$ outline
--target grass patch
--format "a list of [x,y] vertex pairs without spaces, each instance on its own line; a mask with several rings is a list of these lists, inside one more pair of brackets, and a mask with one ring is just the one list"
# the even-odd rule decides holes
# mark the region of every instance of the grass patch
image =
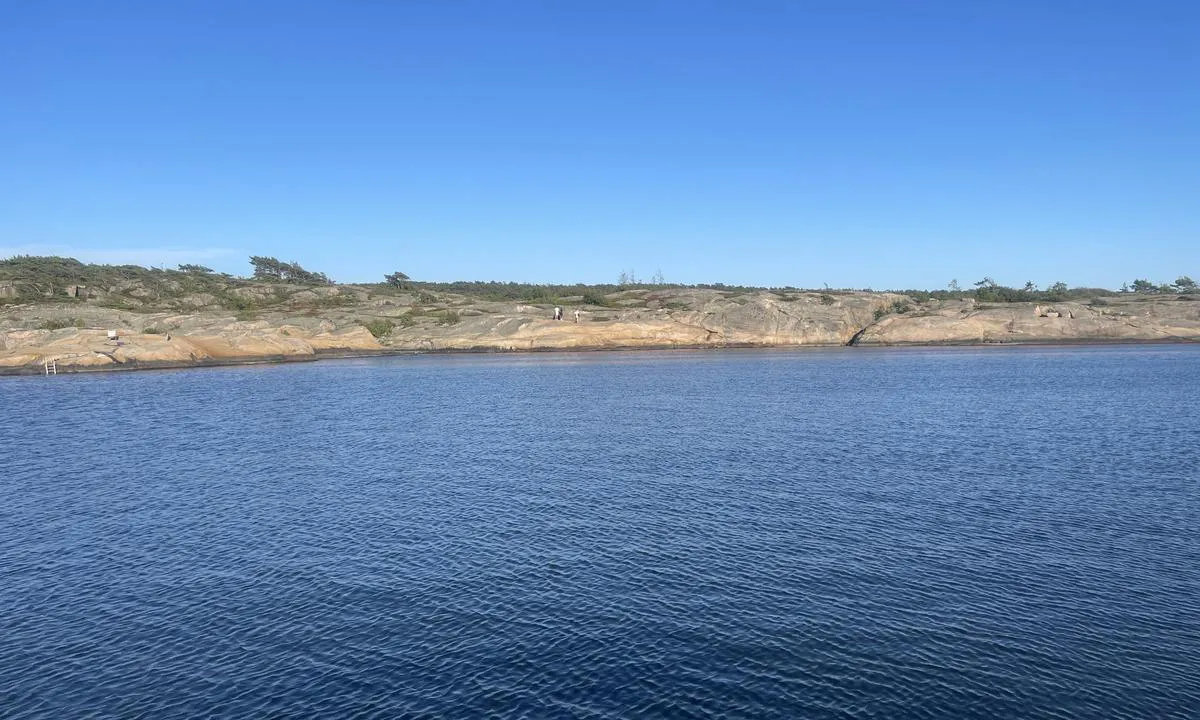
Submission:
[[95,304],[103,308],[134,312],[152,312],[147,310],[139,303],[132,302],[124,297],[115,295],[106,297]]
[[359,302],[358,297],[352,294],[338,294],[325,296],[306,302],[297,304],[298,307],[302,307],[310,309],[332,309],[355,305]]
[[82,318],[65,317],[67,318],[57,318],[45,320],[39,325],[39,329],[48,330],[56,330],[74,327],[79,328],[85,327]]
[[438,320],[439,324],[446,325],[454,325],[461,322],[461,317],[458,311],[454,310],[446,310],[440,314]]
[[834,305],[837,301],[835,297],[827,293],[823,293],[819,296],[819,300],[822,305]]

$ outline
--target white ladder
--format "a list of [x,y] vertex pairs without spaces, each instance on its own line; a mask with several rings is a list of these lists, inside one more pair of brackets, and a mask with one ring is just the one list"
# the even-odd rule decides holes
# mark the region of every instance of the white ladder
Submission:
[[45,375],[57,375],[57,364],[56,359],[44,358],[44,363]]

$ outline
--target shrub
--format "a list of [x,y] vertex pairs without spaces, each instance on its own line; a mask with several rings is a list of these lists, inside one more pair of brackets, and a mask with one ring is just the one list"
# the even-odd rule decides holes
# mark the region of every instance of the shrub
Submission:
[[911,311],[911,306],[909,302],[905,300],[896,300],[890,305],[876,308],[873,313],[875,320],[879,320],[890,313],[895,313],[902,314]]
[[458,312],[454,310],[447,310],[440,314],[439,323],[445,325],[455,325],[462,321]]
[[819,298],[822,305],[832,305],[836,303],[836,298],[833,296],[826,293],[822,293]]
[[380,319],[359,322],[375,337],[380,338],[390,334],[395,327],[395,323],[388,319]]
[[594,291],[587,291],[582,294],[581,302],[586,305],[592,305],[602,307],[609,307],[609,300],[603,295]]
[[252,299],[223,291],[215,295],[216,302],[224,308],[239,311],[250,311],[257,307],[257,303]]

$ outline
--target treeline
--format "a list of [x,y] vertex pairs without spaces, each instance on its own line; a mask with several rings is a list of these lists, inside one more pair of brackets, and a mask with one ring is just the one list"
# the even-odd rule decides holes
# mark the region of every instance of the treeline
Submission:
[[[104,286],[130,280],[188,279],[192,283],[198,281],[227,282],[241,279],[198,264],[181,264],[175,269],[145,267],[138,265],[115,265],[83,263],[76,259],[63,257],[18,255],[0,260],[0,280],[11,280],[36,284],[48,284],[67,285],[72,284]],[[250,261],[253,272],[250,280],[268,282],[280,282],[308,285],[326,285],[335,283],[325,273],[309,271],[295,262],[283,262],[271,257],[251,256]]]
[[149,276],[153,271],[139,265],[109,265],[85,264],[73,258],[50,256],[36,256],[20,255],[0,260],[0,279],[33,283],[72,284],[107,282],[117,282],[124,280],[138,279]]
[[947,289],[941,290],[908,289],[892,291],[912,297],[917,301],[966,299],[971,298],[980,302],[993,303],[1038,302],[1059,302],[1115,295],[1115,291],[1102,288],[1077,287],[1072,289],[1063,282],[1057,282],[1044,289],[1032,282],[1027,282],[1021,287],[1002,285],[990,277],[986,277],[973,284],[973,289],[961,288],[956,281],[951,281]]
[[1188,276],[1181,276],[1172,284],[1156,284],[1146,279],[1137,279],[1130,285],[1123,285],[1120,291],[1144,294],[1162,294],[1166,293],[1183,294],[1189,294],[1198,292],[1197,283]]
[[178,270],[149,268],[138,265],[85,264],[73,258],[50,256],[17,256],[0,260],[0,282],[12,283],[18,297],[35,298],[63,294],[70,286],[83,286],[92,291],[102,291],[136,284],[156,295],[178,292],[182,289],[192,292],[209,291],[235,281],[231,276],[214,273],[205,267],[205,273],[187,269],[202,266],[183,266]]
[[252,279],[267,282],[282,282],[299,284],[330,285],[335,284],[325,273],[306,270],[296,262],[283,262],[273,257],[259,256],[251,256],[250,260],[253,270]]
[[638,288],[645,289],[677,287],[683,286],[661,285],[662,286],[602,284],[595,285],[577,284],[536,284],[512,282],[486,281],[456,281],[452,282],[421,282],[411,283],[412,287],[427,291],[445,292],[495,301],[551,302],[563,297],[590,295],[601,296],[625,290]]
[[[140,281],[151,287],[162,286],[161,292],[169,293],[171,289],[193,291],[247,281],[197,264],[182,264],[176,269],[148,268],[136,265],[86,264],[72,258],[49,256],[16,256],[0,260],[0,281],[13,281],[37,288],[38,294],[72,285],[111,287],[127,281]],[[383,285],[395,291],[443,292],[496,301],[553,302],[565,297],[581,296],[596,304],[603,304],[605,296],[627,290],[707,289],[731,293],[745,293],[769,290],[779,293],[801,292],[838,293],[855,292],[849,289],[803,289],[790,286],[774,288],[706,283],[687,285],[663,282],[661,271],[654,274],[650,282],[641,282],[633,272],[622,272],[617,283],[589,284],[539,284],[493,281],[426,282],[413,280],[405,273],[397,271],[384,276]],[[1117,291],[1101,288],[1069,287],[1062,281],[1041,289],[1031,281],[1020,287],[1004,286],[988,276],[965,289],[952,280],[946,289],[931,290],[921,289],[891,290],[919,301],[971,298],[988,303],[1053,302],[1128,294],[1150,295],[1198,293],[1200,289],[1189,276],[1180,276],[1174,283],[1160,284],[1141,278],[1125,284]],[[308,285],[330,285],[335,283],[326,273],[308,270],[296,262],[284,262],[269,256],[250,256],[251,281]]]
[[919,301],[934,299],[944,300],[970,298],[990,303],[1039,302],[1058,302],[1130,294],[1190,294],[1200,291],[1195,282],[1186,276],[1181,276],[1173,284],[1156,284],[1144,279],[1135,280],[1132,284],[1126,283],[1117,291],[1103,288],[1085,287],[1068,287],[1064,282],[1057,282],[1046,288],[1039,288],[1034,282],[1027,282],[1020,288],[999,284],[988,276],[973,284],[975,289],[963,289],[953,280],[946,290],[931,290],[910,289],[893,291],[910,296]]

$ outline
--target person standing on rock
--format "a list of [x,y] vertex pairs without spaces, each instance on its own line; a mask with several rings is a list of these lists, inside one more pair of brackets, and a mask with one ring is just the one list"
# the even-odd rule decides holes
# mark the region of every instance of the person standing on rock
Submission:
[[574,319],[576,324],[578,324],[580,320],[580,310],[575,308],[574,313]]
[[562,310],[560,306],[555,306],[554,311],[554,320],[561,320],[562,316]]

